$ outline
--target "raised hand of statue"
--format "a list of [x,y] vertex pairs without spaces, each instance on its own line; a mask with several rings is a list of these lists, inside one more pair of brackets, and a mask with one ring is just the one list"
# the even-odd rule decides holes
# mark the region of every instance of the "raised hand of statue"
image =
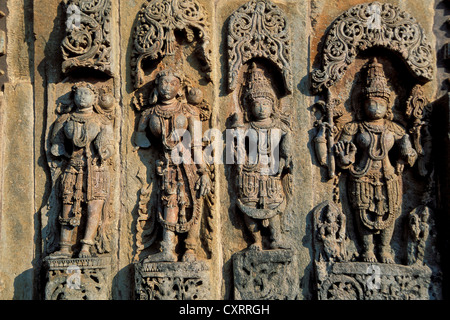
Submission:
[[335,154],[337,155],[339,163],[343,166],[348,166],[354,163],[357,149],[353,142],[347,141],[340,141],[334,146]]
[[211,181],[208,175],[203,173],[197,181],[194,189],[198,191],[198,197],[200,198],[207,195],[211,192]]

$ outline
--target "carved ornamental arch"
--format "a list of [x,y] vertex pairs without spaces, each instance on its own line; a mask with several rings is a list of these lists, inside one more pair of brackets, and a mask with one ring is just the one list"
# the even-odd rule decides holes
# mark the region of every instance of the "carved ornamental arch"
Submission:
[[140,88],[144,83],[143,61],[148,58],[153,60],[175,55],[176,49],[176,40],[175,31],[182,31],[187,42],[192,43],[197,40],[202,45],[199,49],[201,58],[204,63],[204,70],[207,74],[208,79],[211,71],[211,62],[209,45],[210,41],[208,31],[209,25],[207,21],[204,8],[195,0],[154,0],[145,2],[138,14],[136,27],[134,33],[133,51],[131,59],[132,73],[135,89]]
[[315,69],[312,74],[312,87],[316,92],[332,86],[342,78],[348,67],[355,59],[360,51],[374,47],[383,47],[399,54],[404,60],[413,74],[418,78],[427,81],[432,80],[434,71],[433,64],[433,49],[426,36],[423,28],[410,14],[389,3],[383,3],[374,2],[353,7],[338,17],[331,27],[324,43],[321,69]]
[[269,0],[251,0],[236,10],[230,18],[228,29],[228,50],[229,58],[228,89],[231,91],[235,90],[238,84],[238,77],[241,67],[252,59],[257,58],[265,58],[274,63],[282,75],[285,89],[288,94],[292,93],[293,82],[292,78],[291,57],[291,45],[290,30],[285,13],[277,6]]

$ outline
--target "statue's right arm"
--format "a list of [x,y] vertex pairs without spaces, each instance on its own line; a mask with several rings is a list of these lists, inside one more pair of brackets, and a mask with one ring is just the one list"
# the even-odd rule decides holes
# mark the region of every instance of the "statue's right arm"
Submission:
[[148,123],[150,115],[149,109],[143,112],[139,121],[137,130],[136,132],[134,141],[137,146],[143,148],[149,148],[151,145],[151,143],[147,136],[147,131]]
[[66,116],[61,116],[55,123],[52,132],[50,140],[51,142],[51,147],[50,151],[52,155],[56,157],[60,157],[66,155],[65,144],[64,125],[67,118]]

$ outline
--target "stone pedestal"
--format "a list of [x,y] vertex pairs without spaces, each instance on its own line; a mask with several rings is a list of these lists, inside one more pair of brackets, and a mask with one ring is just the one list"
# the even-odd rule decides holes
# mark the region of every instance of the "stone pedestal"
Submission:
[[47,275],[47,284],[45,290],[45,300],[105,300],[109,299],[110,293],[110,281],[109,277],[110,271],[110,258],[78,258],[74,259],[46,259]]
[[196,261],[194,262],[140,262],[135,264],[135,269],[136,299],[141,300],[206,300],[210,298],[210,275],[209,264],[204,261]]
[[293,250],[283,250],[267,250],[257,251],[247,250],[234,254],[233,259],[234,290],[235,300],[292,300],[298,298],[299,283],[299,279],[296,261]]
[[353,262],[320,262],[316,264],[316,271],[318,290],[318,298],[321,300],[426,300],[430,299],[432,270],[425,265],[416,265],[408,266],[392,264]]

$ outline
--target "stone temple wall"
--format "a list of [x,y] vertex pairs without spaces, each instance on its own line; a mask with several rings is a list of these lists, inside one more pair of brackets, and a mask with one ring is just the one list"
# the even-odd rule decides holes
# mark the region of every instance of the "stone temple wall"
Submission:
[[449,1],[393,0],[370,2],[354,0],[0,0],[0,300],[345,300],[354,299],[443,300],[448,294],[449,154],[449,36]]

